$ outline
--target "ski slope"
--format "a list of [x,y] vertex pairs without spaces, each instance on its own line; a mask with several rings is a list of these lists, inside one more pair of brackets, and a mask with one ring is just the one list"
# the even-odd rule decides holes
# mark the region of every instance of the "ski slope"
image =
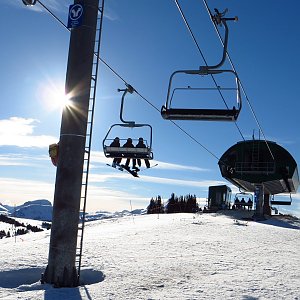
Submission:
[[47,264],[50,231],[32,233],[15,238],[7,238],[0,240],[1,255],[0,260],[0,299],[29,299],[34,300],[47,299],[63,300],[78,299],[211,299],[260,299],[300,299],[300,219],[284,217],[277,217],[261,222],[241,220],[233,211],[227,214],[181,214],[139,215],[95,221],[86,223],[83,260],[81,278],[82,286],[74,288],[55,288],[47,284],[40,284],[39,279]]

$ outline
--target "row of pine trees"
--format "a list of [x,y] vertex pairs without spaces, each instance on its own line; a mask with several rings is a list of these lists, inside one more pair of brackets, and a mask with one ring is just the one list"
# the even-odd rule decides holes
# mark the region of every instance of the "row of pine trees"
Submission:
[[[4,238],[5,237],[10,237],[12,236],[25,234],[29,232],[37,232],[42,231],[44,230],[36,226],[33,226],[29,224],[25,225],[25,224],[18,221],[5,215],[0,215],[0,222],[2,222],[10,224],[14,226],[16,230],[12,231],[8,231],[6,232],[3,230],[0,231],[0,239]],[[43,225],[44,227],[44,222]]]
[[162,201],[161,196],[157,196],[155,199],[151,198],[150,203],[147,208],[147,213],[149,214],[166,213],[194,213],[200,210],[196,199],[196,195],[192,195],[180,196],[179,197],[172,193],[165,206]]

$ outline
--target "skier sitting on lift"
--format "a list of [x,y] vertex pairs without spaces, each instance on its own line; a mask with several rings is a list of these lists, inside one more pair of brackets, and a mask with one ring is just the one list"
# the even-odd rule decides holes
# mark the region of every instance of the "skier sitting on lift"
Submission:
[[[113,161],[112,165],[115,169],[116,165],[120,165],[122,158],[120,157],[115,157],[116,156],[120,156],[120,153],[118,152],[113,152],[112,151],[111,156],[114,157]],[[111,144],[109,145],[112,147],[120,147],[120,141],[119,137],[115,137],[115,138]]]
[[[136,148],[146,148],[146,144],[145,146],[144,141],[142,137],[140,137],[139,140],[138,145],[137,143]],[[146,167],[149,168],[150,168],[150,164],[148,159],[146,158],[144,159]],[[141,159],[137,159],[137,163],[140,168],[141,166]],[[134,168],[138,171],[140,170],[136,167],[135,166],[135,162],[133,163],[134,165],[133,169]]]
[[[134,146],[132,142],[132,139],[130,138],[128,138],[126,142],[123,146],[123,148],[134,148]],[[131,155],[129,154],[124,154],[124,157],[128,157],[124,166],[125,168],[129,168],[130,159]],[[136,162],[135,158],[134,160],[133,158],[133,168],[135,168]]]

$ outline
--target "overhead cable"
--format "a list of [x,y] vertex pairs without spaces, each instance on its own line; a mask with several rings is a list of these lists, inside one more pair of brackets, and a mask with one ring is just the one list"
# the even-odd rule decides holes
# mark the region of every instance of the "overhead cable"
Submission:
[[[197,41],[189,24],[178,1],[179,0],[174,0],[177,7],[186,26],[202,58],[206,66],[208,66],[208,64],[200,47]],[[218,89],[218,91],[227,109],[229,108],[223,95],[220,89]],[[245,140],[243,135],[236,121],[235,120],[235,125],[239,132],[243,140]],[[218,85],[212,73],[211,76],[211,77],[216,87],[218,88]]]
[[[247,95],[244,87],[241,80],[240,81],[240,85],[243,93],[249,106],[253,116],[259,129],[263,136],[268,149],[271,156],[273,160],[275,160],[274,156],[270,148],[266,139],[266,137],[263,130],[257,117],[250,101]],[[224,43],[220,33],[214,21],[213,23],[212,14],[206,0],[203,0],[203,2],[208,13],[215,29],[219,38],[219,39],[221,43],[223,47],[224,45]],[[236,70],[236,69],[230,56],[228,51],[226,51],[226,54],[231,66],[233,71],[237,73]]]
[[[172,120],[169,121],[172,123],[187,136],[195,142],[211,155],[218,160],[220,159],[212,152],[195,138],[179,125],[175,122]],[[110,66],[102,59],[95,53],[94,54],[97,58],[99,60],[116,76],[127,86],[128,84],[125,79],[121,76]],[[36,1],[48,12],[48,13],[66,29],[70,32],[70,30],[54,13],[50,10],[39,0]],[[160,109],[158,108],[152,103],[148,100],[135,89],[134,89],[137,94],[145,101],[156,110],[160,113]]]

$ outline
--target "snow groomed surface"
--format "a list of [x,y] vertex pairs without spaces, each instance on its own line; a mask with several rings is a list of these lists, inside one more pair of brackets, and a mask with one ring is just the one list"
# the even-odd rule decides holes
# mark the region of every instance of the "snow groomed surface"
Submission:
[[82,286],[75,288],[55,288],[47,284],[40,284],[39,279],[47,263],[50,231],[28,234],[16,238],[7,238],[0,240],[1,255],[0,260],[1,267],[0,276],[0,299],[56,299],[211,299],[299,299],[300,293],[300,262],[299,258],[300,246],[300,220],[289,217],[274,217],[263,222],[246,221],[243,215],[232,215],[239,212],[230,211],[225,214],[180,214],[142,215],[88,222],[86,226],[82,272]]

